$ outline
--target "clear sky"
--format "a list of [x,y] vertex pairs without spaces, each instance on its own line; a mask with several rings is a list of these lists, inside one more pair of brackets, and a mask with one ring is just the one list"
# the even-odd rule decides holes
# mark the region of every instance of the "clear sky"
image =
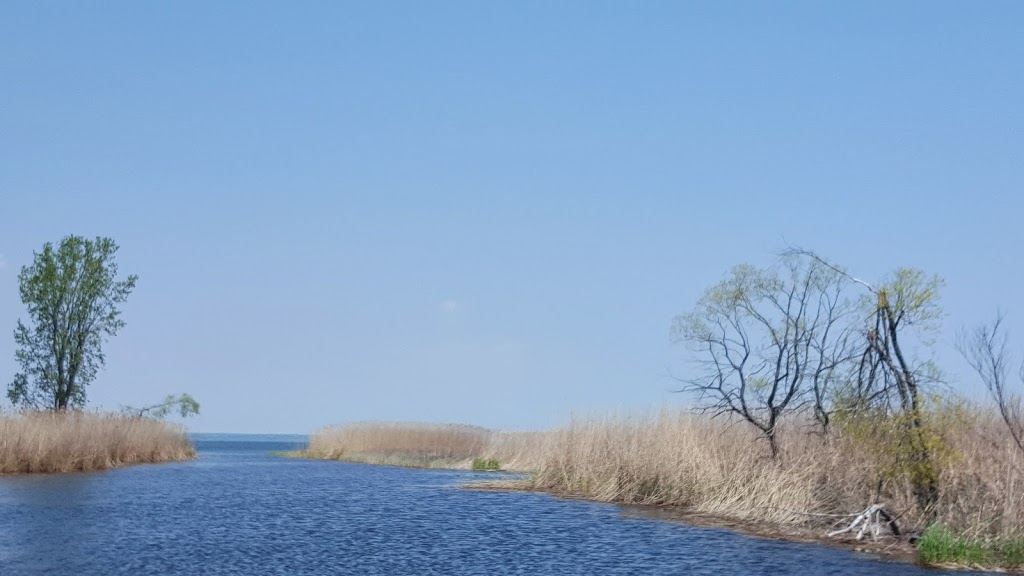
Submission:
[[506,429],[559,424],[573,412],[643,409],[679,399],[668,373],[678,369],[681,352],[669,344],[669,323],[735,263],[767,264],[787,243],[814,248],[869,279],[906,264],[946,277],[947,331],[938,358],[955,375],[968,379],[947,344],[956,326],[984,319],[1002,305],[1017,333],[1024,336],[1024,230],[1024,2],[543,2],[4,2],[0,23],[0,384],[16,370],[12,330],[22,310],[15,275],[44,243],[72,233],[110,236],[120,243],[119,264],[141,278],[125,310],[126,329],[108,345],[108,367],[88,391],[94,408],[145,403],[171,392],[190,391],[203,405],[203,414],[189,425],[196,431],[305,432],[323,424],[374,419],[457,421]]

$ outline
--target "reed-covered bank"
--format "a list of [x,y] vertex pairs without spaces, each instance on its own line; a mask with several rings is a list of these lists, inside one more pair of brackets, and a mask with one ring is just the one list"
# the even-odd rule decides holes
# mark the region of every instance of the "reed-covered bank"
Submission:
[[193,459],[196,453],[183,428],[160,420],[91,412],[69,411],[65,412],[28,412],[10,415],[0,415],[0,474],[93,471],[134,464],[166,462]]
[[470,468],[474,458],[484,453],[492,440],[493,432],[484,428],[466,425],[389,422],[373,422],[369,423],[357,423],[321,428],[312,435],[307,450],[292,455],[303,457],[387,465],[430,468]]
[[[528,488],[608,502],[661,505],[740,522],[765,529],[797,527],[824,534],[851,522],[853,515],[878,502],[898,516],[904,533],[925,534],[924,543],[934,542],[937,534],[951,535],[986,551],[974,555],[989,561],[968,563],[1019,568],[1024,564],[1018,551],[1024,541],[1024,458],[991,415],[979,412],[947,422],[942,436],[946,444],[938,472],[939,503],[934,510],[922,511],[917,507],[909,472],[901,470],[898,451],[856,431],[837,431],[827,438],[801,430],[795,423],[781,434],[782,457],[767,458],[763,441],[737,423],[684,414],[665,412],[649,418],[616,418],[580,420],[552,432],[543,447],[542,463],[527,482]],[[932,563],[967,563],[952,547],[925,558]],[[502,458],[497,449],[492,457]]]
[[780,457],[771,458],[766,443],[742,423],[674,410],[646,416],[575,419],[566,426],[543,432],[493,432],[473,427],[402,424],[368,424],[323,429],[312,434],[310,456],[366,462],[469,469],[476,462],[494,461],[503,469],[531,473],[512,487],[606,502],[660,506],[682,513],[730,521],[764,534],[825,534],[850,523],[854,515],[873,504],[880,504],[897,517],[902,532],[921,547],[922,560],[932,564],[952,564],[1021,569],[1024,559],[1024,458],[992,413],[979,409],[961,409],[934,416],[941,425],[935,445],[939,499],[935,510],[921,511],[917,505],[910,476],[915,470],[904,468],[899,448],[888,444],[883,427],[836,426],[827,436],[813,431],[800,422],[790,422],[779,431]]

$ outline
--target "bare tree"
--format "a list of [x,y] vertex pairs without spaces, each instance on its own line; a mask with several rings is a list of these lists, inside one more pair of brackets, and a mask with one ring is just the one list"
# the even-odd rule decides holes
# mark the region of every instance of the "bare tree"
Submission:
[[724,281],[707,289],[693,311],[675,318],[672,333],[674,342],[688,345],[701,372],[697,377],[683,380],[683,391],[696,393],[702,409],[715,415],[735,414],[758,429],[769,444],[772,456],[778,456],[777,426],[784,416],[812,405],[824,428],[828,426],[828,388],[847,356],[845,348],[849,340],[843,324],[850,305],[841,295],[846,278],[818,262],[784,257],[779,268],[761,269],[747,265],[736,266]]
[[[955,346],[979,376],[991,395],[1012,438],[1020,450],[1024,453],[1024,418],[1020,396],[1007,389],[1012,359],[1008,351],[1008,335],[1002,327],[1005,317],[1002,312],[997,312],[994,320],[987,324],[981,324],[969,332],[962,329],[958,332]],[[1020,379],[1024,384],[1024,364],[1020,370]]]

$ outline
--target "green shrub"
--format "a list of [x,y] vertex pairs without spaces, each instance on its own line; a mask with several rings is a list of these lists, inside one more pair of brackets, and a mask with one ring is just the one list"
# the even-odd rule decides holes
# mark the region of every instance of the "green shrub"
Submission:
[[474,470],[495,471],[500,470],[499,462],[495,459],[487,459],[478,457],[473,459],[472,468]]

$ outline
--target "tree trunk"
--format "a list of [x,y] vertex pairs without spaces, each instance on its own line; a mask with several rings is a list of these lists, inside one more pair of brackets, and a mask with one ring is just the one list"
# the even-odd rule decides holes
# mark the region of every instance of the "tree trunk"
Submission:
[[[910,444],[914,466],[911,476],[914,494],[920,508],[926,515],[933,516],[938,499],[937,472],[928,447],[923,436],[924,425],[920,410],[920,395],[918,383],[914,372],[904,356],[898,340],[898,319],[887,305],[883,310],[888,331],[890,335],[889,341],[892,351],[891,355],[887,353],[884,358],[887,362],[897,381],[897,388],[900,393],[904,414],[909,417],[906,431]],[[892,362],[895,355],[896,363]]]
[[769,441],[772,460],[777,459],[779,454],[779,447],[777,438],[774,428],[770,432],[766,432],[766,435]]

